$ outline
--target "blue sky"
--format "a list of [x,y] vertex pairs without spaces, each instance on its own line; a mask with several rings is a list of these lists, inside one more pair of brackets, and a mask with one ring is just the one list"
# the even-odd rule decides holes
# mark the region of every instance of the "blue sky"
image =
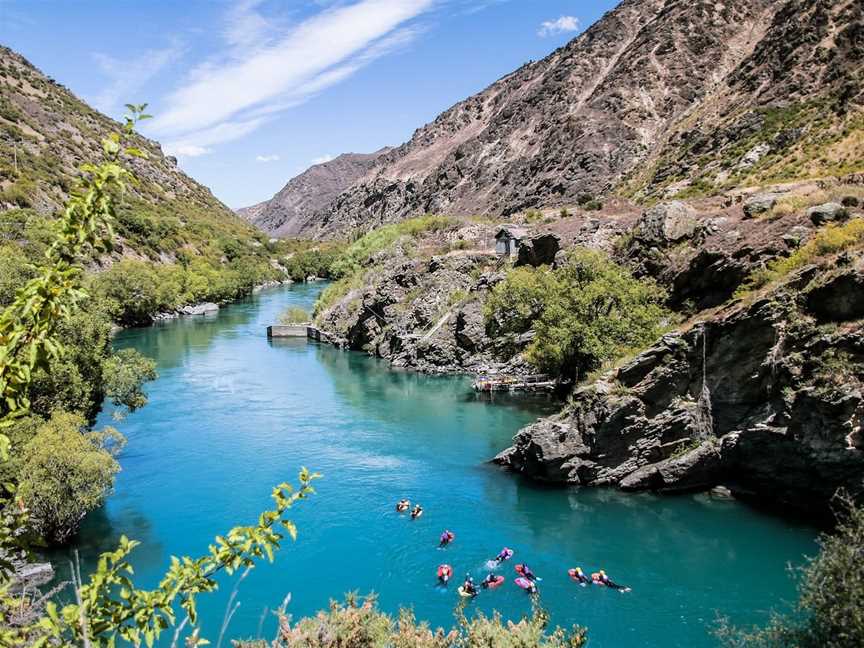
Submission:
[[343,152],[369,152],[386,145],[398,145],[437,114],[529,60],[538,60],[580,33],[616,3],[612,0],[245,0],[232,2],[215,0],[0,0],[0,42],[18,51],[46,73],[107,114],[120,118],[123,103],[148,101],[155,119],[142,125],[142,131],[178,157],[182,168],[234,209],[269,198],[291,177],[314,163]]

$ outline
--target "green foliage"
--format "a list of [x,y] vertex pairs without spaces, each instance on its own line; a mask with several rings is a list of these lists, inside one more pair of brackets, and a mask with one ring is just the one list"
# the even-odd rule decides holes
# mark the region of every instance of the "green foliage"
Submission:
[[331,601],[329,610],[319,612],[317,616],[303,619],[292,625],[284,610],[279,611],[279,632],[273,643],[262,641],[234,641],[235,648],[395,648],[581,648],[587,644],[587,633],[584,628],[574,627],[569,632],[560,628],[548,631],[548,614],[537,606],[530,617],[526,617],[515,623],[503,621],[497,613],[489,618],[480,611],[469,621],[460,607],[457,613],[458,626],[448,630],[440,628],[433,630],[425,623],[418,622],[410,610],[401,610],[397,619],[377,610],[375,597],[371,594],[362,601],[355,594],[348,594],[344,604]]
[[493,335],[512,333],[519,334],[527,331],[544,311],[550,293],[559,288],[554,273],[546,266],[536,269],[529,266],[524,266],[509,270],[505,281],[494,286],[484,306],[484,314]]
[[799,599],[793,614],[775,615],[767,627],[744,632],[731,626],[725,619],[716,633],[723,643],[731,648],[820,648],[828,645],[834,648],[857,648],[864,645],[864,561],[860,558],[864,552],[864,509],[853,504],[852,500],[843,496],[841,514],[837,528],[831,533],[823,534],[819,539],[820,553],[799,570]]
[[544,372],[575,379],[607,362],[650,343],[662,332],[667,313],[662,305],[663,293],[652,281],[634,279],[626,269],[614,263],[603,253],[585,250],[575,250],[566,265],[554,271],[545,268],[518,268],[509,272],[506,280],[495,286],[485,308],[486,323],[495,332],[520,333],[534,327],[536,334],[526,353],[527,359]]
[[415,238],[425,233],[440,231],[454,228],[459,223],[454,219],[449,217],[433,215],[426,215],[377,228],[367,233],[351,244],[337,259],[331,267],[331,276],[336,279],[355,274],[376,254],[392,245],[395,241],[404,236]]
[[84,432],[85,420],[76,414],[56,413],[36,430],[35,436],[25,445],[21,462],[18,495],[30,514],[30,525],[40,535],[53,543],[64,543],[74,534],[86,513],[101,505],[106,494],[112,487],[114,474],[120,470],[114,456],[126,440],[115,430],[108,428],[100,432]]
[[603,203],[600,201],[595,199],[587,202],[582,205],[582,208],[588,211],[598,211],[603,209]]
[[310,321],[310,314],[305,310],[298,307],[289,307],[279,316],[279,322],[285,325],[292,325],[306,323]]
[[114,353],[105,362],[103,366],[103,377],[106,395],[115,406],[132,411],[144,406],[147,402],[147,398],[142,388],[143,382],[157,379],[156,364],[154,360],[145,357],[135,350],[126,348]]
[[145,325],[151,323],[153,315],[162,312],[170,312],[190,303],[230,301],[251,293],[255,286],[278,275],[267,263],[250,256],[237,256],[231,261],[221,264],[196,257],[185,264],[155,265],[148,262],[129,259],[118,262],[105,271],[89,278],[89,289],[100,308],[109,314],[114,321],[126,326]]
[[342,252],[340,246],[329,245],[300,251],[291,255],[284,264],[286,272],[294,282],[305,281],[307,277],[313,276],[321,278],[329,278],[331,274],[331,268]]

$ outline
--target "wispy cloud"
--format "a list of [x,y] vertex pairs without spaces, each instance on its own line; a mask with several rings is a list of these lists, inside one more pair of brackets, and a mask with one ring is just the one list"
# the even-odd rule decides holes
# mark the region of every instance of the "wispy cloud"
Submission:
[[94,53],[92,56],[99,70],[109,79],[108,84],[91,100],[101,112],[112,113],[124,103],[137,100],[136,94],[153,78],[170,64],[176,62],[183,54],[184,48],[178,41],[167,47],[149,50],[132,59],[118,59],[102,53]]
[[165,149],[165,153],[171,155],[189,157],[197,157],[211,153],[211,149],[190,143],[176,143],[173,147]]
[[434,8],[439,0],[361,0],[331,3],[317,14],[289,27],[258,12],[259,0],[246,0],[231,10],[231,25],[223,34],[226,47],[221,56],[207,61],[193,70],[183,85],[170,94],[148,129],[157,135],[170,140],[165,149],[177,151],[190,146],[209,147],[235,138],[252,131],[278,112],[307,100],[313,95],[345,79],[370,62],[412,41],[420,31],[418,26],[408,23]]
[[581,28],[579,19],[573,16],[562,16],[555,20],[544,21],[537,32],[540,37],[544,37],[577,31]]
[[334,156],[329,154],[325,154],[312,160],[309,164],[312,166],[325,163],[333,160]]
[[267,163],[281,160],[280,159],[280,155],[276,154],[271,154],[267,155],[259,155],[255,158],[257,162],[262,163]]

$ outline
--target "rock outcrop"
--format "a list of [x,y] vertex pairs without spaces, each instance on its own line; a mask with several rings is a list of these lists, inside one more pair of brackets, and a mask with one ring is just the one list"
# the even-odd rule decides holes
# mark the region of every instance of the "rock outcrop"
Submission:
[[[748,305],[739,304],[683,332],[671,334],[621,368],[576,391],[563,413],[537,422],[516,434],[513,446],[496,457],[498,463],[543,481],[583,485],[610,485],[629,490],[686,491],[724,485],[737,494],[788,507],[824,512],[838,487],[864,498],[864,440],[861,431],[864,403],[864,336],[859,319],[864,313],[861,288],[864,275],[860,267],[835,272],[812,285],[815,269],[805,268],[777,293]],[[845,324],[826,328],[824,320]]]

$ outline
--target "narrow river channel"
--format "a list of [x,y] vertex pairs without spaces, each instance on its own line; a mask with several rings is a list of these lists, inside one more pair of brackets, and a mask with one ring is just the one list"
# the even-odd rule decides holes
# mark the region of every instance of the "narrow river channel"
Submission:
[[[719,613],[743,625],[766,621],[770,609],[794,598],[794,586],[785,568],[815,551],[814,529],[703,495],[664,498],[599,490],[548,489],[517,478],[485,463],[524,425],[553,406],[549,403],[505,399],[491,403],[472,394],[469,378],[428,376],[390,370],[385,362],[303,341],[268,342],[264,329],[288,306],[310,307],[320,287],[313,284],[268,290],[208,318],[190,318],[120,334],[115,344],[133,347],[157,360],[160,378],[149,386],[150,404],[118,423],[105,414],[101,423],[115,425],[129,438],[115,492],[104,508],[88,517],[77,542],[85,570],[123,534],[143,542],[133,557],[138,584],[155,585],[172,555],[204,553],[209,539],[236,524],[251,523],[268,504],[271,486],[294,478],[301,465],[323,473],[316,495],[296,509],[297,543],[287,542],[274,564],[262,564],[239,586],[239,607],[226,636],[255,637],[265,608],[274,608],[291,592],[290,612],[296,617],[310,615],[347,591],[376,592],[385,611],[407,606],[434,625],[451,625],[457,598],[455,582],[448,591],[435,587],[436,566],[445,562],[453,565],[457,582],[469,571],[478,580],[486,574],[484,563],[506,545],[516,550],[515,558],[499,570],[508,578],[505,586],[481,594],[469,607],[516,618],[530,610],[530,599],[513,584],[513,563],[526,561],[541,578],[541,599],[558,625],[587,624],[593,648],[717,645],[709,631]],[[234,579],[227,579],[218,595],[201,598],[202,632],[215,641]],[[597,587],[578,588],[566,575],[576,565],[590,572],[601,568],[634,590],[624,595]],[[426,512],[417,522],[394,513],[394,504],[402,496],[421,503]],[[437,548],[438,535],[447,527],[456,533],[456,541],[444,551]],[[262,629],[271,637],[276,620],[266,613]]]

